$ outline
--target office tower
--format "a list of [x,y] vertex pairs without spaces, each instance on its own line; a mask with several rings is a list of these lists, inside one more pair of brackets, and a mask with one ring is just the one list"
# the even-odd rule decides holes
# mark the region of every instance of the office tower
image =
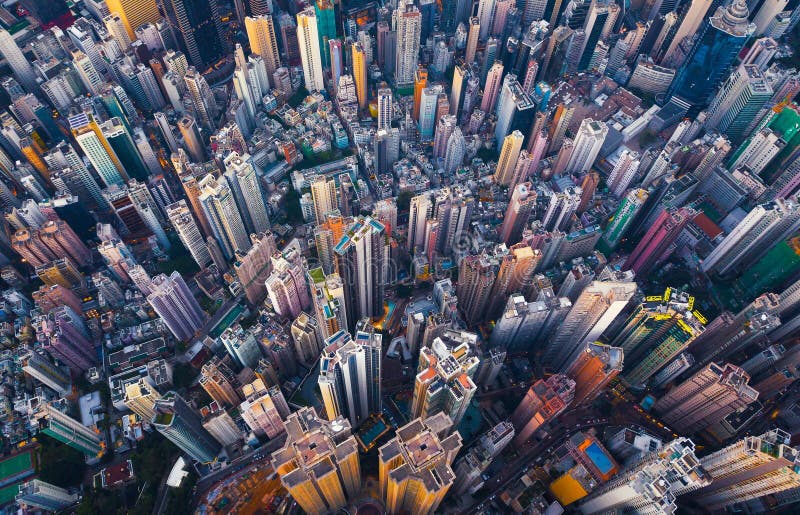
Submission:
[[504,310],[496,322],[491,335],[490,341],[492,345],[505,348],[510,352],[528,352],[536,349],[538,343],[544,339],[560,325],[573,305],[568,299],[555,297],[551,291],[540,296],[540,300],[527,302],[523,295],[510,295]]
[[639,153],[626,148],[619,154],[617,161],[608,177],[608,185],[609,189],[616,197],[620,198],[624,195],[636,174],[639,168],[641,162]]
[[284,423],[287,437],[283,447],[271,454],[271,464],[288,492],[306,513],[319,515],[337,510],[347,505],[349,501],[355,500],[361,489],[361,474],[357,441],[351,434],[351,427],[347,419],[340,417],[330,422],[318,417],[313,408],[305,407],[289,415]]
[[507,186],[511,186],[515,175],[515,171],[524,139],[524,135],[520,131],[516,130],[504,138],[502,147],[495,172],[494,177],[495,182]]
[[378,90],[377,96],[378,106],[378,121],[377,130],[390,130],[393,116],[393,98],[391,89],[384,83]]
[[613,28],[620,11],[619,6],[613,2],[595,1],[591,2],[583,24],[584,38],[578,54],[579,58],[577,65],[577,69],[581,71],[588,69],[594,52],[597,45],[607,38]]
[[294,320],[291,326],[290,331],[294,344],[295,354],[299,360],[308,365],[312,365],[318,359],[323,348],[324,340],[321,336],[317,321],[315,317],[309,316],[306,312],[301,312]]
[[637,285],[632,279],[634,275],[629,273],[609,281],[593,281],[578,297],[556,333],[551,339],[542,356],[542,361],[549,364],[556,370],[563,370],[565,366],[573,362],[589,343],[595,342],[627,305],[636,293]]
[[439,108],[438,99],[444,92],[443,87],[438,84],[424,88],[421,93],[418,125],[420,137],[423,141],[429,141],[433,139],[437,118],[438,106]]
[[50,512],[59,512],[68,508],[78,503],[81,497],[77,492],[72,493],[68,490],[43,481],[38,479],[34,479],[18,485],[19,491],[14,499],[17,504],[30,508],[36,508]]
[[146,0],[142,1],[132,0],[105,0],[107,7],[112,16],[116,16],[120,21],[130,41],[139,39],[135,31],[145,24],[156,24],[161,18],[155,0]]
[[611,342],[612,345],[622,348],[628,361],[634,365],[627,367],[622,376],[626,383],[637,386],[645,384],[648,379],[690,345],[704,330],[704,325],[693,313],[694,298],[688,294],[673,288],[668,288],[662,296],[646,296],[629,317],[620,331]]
[[146,180],[149,174],[132,138],[120,119],[115,117],[102,123],[99,127],[107,141],[116,155],[125,166],[127,174],[131,179]]
[[123,402],[127,408],[137,415],[144,421],[150,422],[155,414],[155,403],[162,397],[159,393],[148,380],[148,378],[141,378],[136,382],[129,383],[125,387],[124,398]]
[[440,117],[437,122],[434,136],[433,151],[433,156],[435,160],[444,159],[447,149],[449,139],[457,126],[457,121],[455,116],[447,114]]
[[462,495],[469,491],[473,491],[483,483],[479,476],[491,465],[494,458],[512,441],[514,434],[513,425],[507,421],[501,421],[481,436],[477,443],[464,455],[454,463],[453,468],[456,478],[453,487],[453,492],[457,495]]
[[206,80],[197,70],[194,66],[190,66],[184,76],[184,80],[187,95],[192,102],[196,118],[206,130],[215,131],[217,127],[217,122],[218,110],[214,96]]
[[385,268],[387,264],[387,247],[385,226],[370,217],[359,217],[344,235],[334,249],[336,268],[341,276],[344,288],[347,317],[350,325],[363,318],[376,318],[384,315],[384,302]]
[[649,195],[646,190],[639,188],[630,190],[621,201],[612,221],[606,228],[603,237],[603,241],[609,250],[613,250],[620,242],[636,217],[641,210]]
[[426,69],[420,66],[414,71],[414,91],[413,114],[414,120],[419,121],[421,100],[422,91],[427,87],[427,83],[428,73]]
[[[538,134],[536,126],[532,129],[536,105],[530,96],[526,94],[514,74],[509,73],[504,79],[501,90],[498,96],[496,109],[497,123],[495,127],[495,138],[497,146],[500,147],[503,140],[507,135],[515,130],[525,131],[522,135]],[[540,118],[542,124],[545,119],[543,114]]]
[[327,339],[341,330],[345,330],[349,327],[345,307],[344,290],[340,275],[333,273],[326,276],[321,268],[317,268],[308,271],[310,289],[316,320],[319,326],[321,338]]
[[632,511],[642,513],[667,514],[676,513],[676,496],[694,491],[711,483],[712,479],[695,454],[695,444],[687,438],[678,438],[659,449],[646,454],[638,461],[634,462],[609,481],[593,490],[578,506],[581,512],[586,515],[611,511]]
[[536,206],[537,195],[529,181],[515,186],[500,229],[500,239],[508,245],[512,245],[520,240],[523,231],[528,222],[531,213]]
[[462,439],[457,431],[445,437],[452,423],[444,413],[439,413],[425,420],[417,418],[398,429],[394,438],[379,448],[379,476],[380,490],[387,512],[391,514],[406,512],[416,515],[425,515],[434,513],[449,490],[455,482],[456,478],[451,466],[462,445]]
[[441,337],[435,338],[430,346],[424,346],[420,349],[419,360],[415,382],[411,412],[411,417],[425,419],[437,413],[445,413],[451,421],[453,430],[458,427],[477,389],[472,377],[477,369],[480,360],[475,354],[476,350],[474,346],[476,335],[466,332],[448,331]]
[[418,67],[418,61],[422,20],[421,13],[413,3],[403,0],[398,6],[394,14],[397,37],[396,60],[394,75],[396,87],[408,87],[415,83],[415,73]]
[[351,56],[353,73],[359,107],[362,110],[366,109],[368,97],[367,70],[367,66],[366,57],[363,46],[358,42],[351,44]]
[[112,13],[102,18],[102,20],[106,29],[113,39],[113,41],[117,43],[122,51],[126,51],[130,46],[131,42],[131,38],[128,34],[122,17],[116,13]]
[[470,17],[468,24],[468,36],[464,60],[466,65],[469,66],[474,62],[481,30],[480,19],[477,17]]
[[575,382],[575,389],[573,405],[578,406],[592,402],[603,390],[623,369],[623,362],[625,354],[622,348],[615,347],[598,342],[594,342],[587,345],[574,361],[565,368],[564,374]]
[[465,320],[469,323],[475,323],[484,319],[490,299],[491,290],[496,278],[496,273],[488,255],[484,253],[480,255],[468,255],[462,261],[459,268],[458,293],[459,303]]
[[20,49],[12,35],[6,29],[0,29],[0,52],[8,63],[17,80],[23,85],[28,92],[34,92],[37,86],[36,75],[33,68]]
[[433,205],[429,194],[423,193],[423,194],[412,197],[409,207],[409,218],[407,239],[407,248],[411,251],[418,247],[424,246],[425,240],[425,228],[426,222],[432,213]]
[[364,330],[356,330],[355,341],[346,331],[341,330],[325,340],[325,345],[320,358],[320,375],[318,380],[328,419],[332,421],[342,415],[353,425],[358,426],[368,418],[371,413],[379,413],[381,408],[381,335],[376,333],[368,324],[362,324]]
[[[699,29],[706,19],[706,15],[713,3],[708,0],[693,0],[688,6],[682,16],[668,17],[665,21],[665,26],[656,43],[653,53],[654,58],[659,59],[662,64],[674,67],[679,66],[684,60],[684,51],[681,47],[685,44],[684,41],[691,42]],[[663,44],[669,44],[667,48],[663,50]]]
[[106,443],[97,429],[93,429],[86,426],[80,421],[76,420],[65,413],[67,407],[64,399],[53,401],[44,404],[44,416],[39,422],[39,429],[42,433],[55,439],[83,453],[89,459],[100,458],[106,451]]
[[322,68],[322,57],[319,40],[318,25],[318,21],[314,9],[309,7],[297,14],[297,38],[300,49],[300,53],[304,75],[304,81],[306,89],[311,92],[324,90],[324,80]]
[[596,159],[608,133],[608,128],[604,123],[595,121],[591,119],[584,119],[574,140],[573,148],[566,166],[565,172],[570,174],[575,173],[582,174],[588,172]]
[[748,135],[750,128],[763,108],[772,97],[773,91],[763,74],[756,65],[743,65],[738,68],[725,80],[706,111],[707,115],[705,126],[707,131],[715,129],[729,137],[731,141],[738,142]]
[[485,85],[481,105],[481,110],[487,113],[494,111],[498,96],[502,86],[503,72],[504,70],[502,62],[496,61],[491,67],[488,72],[485,81]]
[[[695,41],[678,72],[667,93],[668,97],[676,96],[682,101],[692,106],[701,107],[706,106],[730,67],[755,29],[755,25],[748,22],[749,12],[744,0],[737,0],[725,7],[719,7],[713,16],[704,22],[698,33]],[[711,4],[708,0],[695,0],[692,5],[698,3]],[[691,18],[692,22],[699,23],[699,19]],[[686,16],[684,23],[691,19]]]
[[774,201],[756,206],[745,217],[717,246],[703,261],[700,266],[704,272],[722,275],[730,274],[750,266],[757,262],[761,257],[777,243],[785,239],[800,226],[800,210],[795,202],[791,200],[775,199]]
[[148,301],[176,338],[183,341],[188,341],[205,324],[205,316],[197,301],[179,273],[175,271],[169,276],[161,274],[153,278],[150,285],[151,292],[147,297]]
[[245,422],[256,435],[260,437],[266,436],[271,439],[284,432],[284,421],[289,415],[289,408],[279,386],[267,387],[261,379],[257,379],[253,382],[243,386],[244,401],[240,404],[239,409]]
[[188,208],[185,200],[181,200],[166,207],[167,217],[175,230],[184,246],[189,252],[196,263],[202,270],[211,263],[211,256],[193,216]]
[[798,450],[790,446],[790,435],[780,429],[774,429],[758,436],[747,436],[724,448],[701,459],[702,465],[714,479],[711,484],[692,493],[692,501],[708,510],[722,510],[733,505],[798,487],[800,483]]
[[308,290],[302,258],[293,250],[272,260],[273,270],[265,282],[266,290],[273,308],[278,315],[293,318],[298,316],[303,309],[307,309],[310,305]]
[[124,167],[91,114],[87,113],[80,113],[69,117],[69,124],[73,136],[107,187],[113,184],[122,185],[128,178]]
[[211,226],[211,232],[228,260],[235,256],[236,251],[245,252],[250,246],[244,224],[227,181],[221,177],[219,182],[210,173],[198,183],[200,190],[199,202],[205,215]]
[[225,35],[223,31],[219,6],[216,0],[159,0],[159,7],[165,16],[168,27],[172,37],[194,66],[200,70],[205,70],[219,60],[224,54],[226,50]]
[[680,384],[676,386],[667,394],[656,401],[653,409],[661,415],[664,422],[679,432],[688,434],[698,432],[717,422],[729,414],[748,405],[757,399],[759,393],[748,385],[749,377],[742,369],[731,364],[719,365],[711,363]]
[[215,460],[221,448],[219,442],[203,427],[200,415],[181,397],[175,391],[169,391],[155,403],[154,408],[155,414],[151,423],[160,433],[193,459],[203,463],[211,462]]
[[561,374],[554,374],[546,380],[539,379],[531,386],[522,400],[511,416],[511,421],[515,429],[514,445],[522,446],[540,429],[559,415],[572,403],[575,393],[576,382]]
[[256,305],[263,301],[267,294],[265,282],[272,270],[271,258],[277,251],[274,235],[269,231],[250,235],[252,247],[245,254],[238,253],[233,265],[236,275],[248,301],[251,305]]
[[251,52],[262,57],[268,77],[272,77],[277,69],[281,66],[280,58],[272,15],[260,15],[245,18],[245,27],[250,45]]
[[683,207],[678,209],[664,209],[633,251],[625,264],[625,268],[633,270],[637,276],[647,276],[651,269],[669,255],[671,247],[687,223],[693,219],[695,214],[691,208]]
[[548,230],[568,230],[572,223],[572,218],[577,209],[581,199],[582,192],[579,187],[568,187],[564,191],[556,193],[554,191],[550,196],[548,206],[542,219],[542,227]]

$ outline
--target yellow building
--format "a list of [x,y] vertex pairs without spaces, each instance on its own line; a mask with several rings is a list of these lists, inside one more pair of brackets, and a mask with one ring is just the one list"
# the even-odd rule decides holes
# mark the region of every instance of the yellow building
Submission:
[[152,420],[155,415],[154,405],[157,400],[162,396],[149,384],[144,379],[140,379],[137,383],[133,383],[126,386],[124,401],[125,406],[136,414],[143,420],[148,421]]
[[155,23],[161,19],[155,0],[105,0],[110,13],[115,13],[119,15],[131,40],[136,40],[135,30],[145,23]]
[[452,424],[451,418],[441,412],[425,420],[418,418],[398,429],[395,437],[379,449],[379,475],[380,489],[387,513],[394,514],[402,512],[417,515],[433,514],[455,481],[455,474],[450,466],[462,445],[461,436],[457,431],[445,437]]

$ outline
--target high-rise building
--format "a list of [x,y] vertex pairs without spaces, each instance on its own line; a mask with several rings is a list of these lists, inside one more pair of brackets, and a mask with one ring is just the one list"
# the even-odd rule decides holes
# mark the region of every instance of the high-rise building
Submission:
[[530,182],[525,182],[514,186],[513,192],[500,229],[500,240],[508,245],[512,245],[520,240],[524,229],[528,222],[530,216],[536,206],[537,195]]
[[247,299],[252,305],[256,305],[264,300],[268,293],[266,287],[265,282],[272,270],[271,258],[277,251],[274,235],[269,231],[250,235],[252,245],[246,254],[237,253],[233,266],[238,279]]
[[241,213],[246,230],[250,233],[261,233],[269,230],[270,226],[264,194],[259,177],[249,154],[240,155],[236,152],[232,152],[223,160],[226,168],[225,176]]
[[189,340],[204,325],[206,318],[198,302],[179,273],[175,271],[169,276],[162,274],[154,277],[150,283],[150,292],[147,299],[157,314],[164,322],[176,338],[183,341]]
[[321,225],[326,221],[328,214],[338,209],[338,190],[336,186],[336,181],[332,178],[319,177],[310,184],[311,193],[313,202],[314,215],[317,225]]
[[726,275],[753,265],[769,250],[778,242],[784,240],[800,226],[800,207],[792,200],[775,199],[774,201],[759,205],[752,209],[703,261],[700,266],[703,271]]
[[25,88],[29,92],[35,92],[37,84],[36,81],[36,75],[33,68],[20,49],[13,36],[6,29],[0,29],[0,54],[2,54],[17,79]]
[[66,367],[58,365],[52,361],[47,354],[35,352],[31,352],[28,356],[23,358],[22,363],[22,369],[25,374],[39,381],[61,395],[68,395],[71,391],[71,383],[70,372]]
[[695,454],[695,444],[687,438],[679,438],[658,449],[648,453],[604,484],[596,488],[577,506],[583,514],[587,515],[616,510],[623,511],[630,510],[642,513],[665,514],[676,513],[676,497],[696,490],[711,483],[712,479]]
[[622,348],[628,361],[633,364],[622,375],[627,384],[640,386],[685,349],[703,332],[705,326],[693,312],[694,298],[687,293],[673,288],[668,288],[662,296],[647,296],[629,317],[620,331],[612,341],[612,345]]
[[452,423],[444,413],[439,413],[425,420],[417,418],[398,429],[394,438],[379,448],[379,476],[380,490],[387,513],[394,514],[405,512],[415,515],[426,515],[434,513],[451,487],[455,484],[456,477],[451,466],[462,445],[462,439],[457,431],[445,436]]
[[351,45],[351,53],[353,76],[355,84],[358,103],[360,109],[366,109],[368,98],[368,78],[367,69],[368,65],[365,50],[360,42],[356,42]]
[[318,380],[328,418],[331,422],[340,416],[346,417],[356,427],[366,420],[371,413],[379,413],[381,409],[381,335],[375,333],[368,323],[358,323],[364,330],[356,331],[354,340],[347,331],[340,331],[325,340],[325,345],[320,360],[320,375]]
[[500,154],[494,176],[495,182],[507,186],[513,186],[513,181],[517,164],[524,139],[524,135],[520,131],[516,130],[504,138]]
[[81,452],[91,459],[100,458],[106,451],[106,444],[98,429],[85,426],[82,422],[74,419],[65,412],[67,407],[65,400],[61,399],[44,404],[44,417],[40,419],[40,431],[44,434],[53,438]]
[[760,69],[755,64],[743,64],[734,71],[722,84],[719,90],[706,111],[707,117],[704,125],[707,131],[715,129],[729,137],[733,142],[740,142],[747,136],[752,126],[763,109],[773,96],[773,90]]
[[384,286],[386,282],[386,267],[388,263],[388,249],[385,226],[371,217],[359,217],[343,236],[334,249],[336,268],[341,277],[344,288],[347,318],[351,325],[357,320],[384,316]]
[[90,113],[80,113],[69,117],[70,128],[74,137],[106,186],[110,186],[114,184],[121,185],[129,178],[124,167],[93,117]]
[[583,174],[588,172],[596,159],[608,133],[608,128],[604,123],[588,119],[584,119],[574,140],[572,151],[566,166],[566,173],[574,173]]
[[664,209],[633,251],[625,264],[625,268],[633,270],[636,276],[647,276],[653,267],[669,256],[669,250],[684,228],[695,216],[694,210],[687,207],[676,209]]
[[491,464],[494,458],[512,441],[514,434],[513,425],[507,421],[502,421],[481,436],[476,445],[470,449],[468,453],[454,463],[453,468],[456,478],[452,491],[459,496],[467,492],[473,492],[484,483],[479,477]]
[[609,281],[593,281],[578,297],[556,333],[551,339],[544,351],[542,361],[552,366],[554,370],[563,370],[568,364],[572,363],[588,344],[595,342],[627,305],[636,293],[637,287],[632,274],[629,272]]
[[627,231],[642,208],[649,195],[646,190],[640,188],[629,191],[620,203],[611,223],[607,226],[603,235],[603,242],[609,250],[613,250],[619,243],[625,235]]
[[413,3],[404,0],[399,3],[394,15],[397,37],[396,60],[394,75],[396,87],[408,87],[415,83],[415,73],[418,67],[422,18],[420,11]]
[[626,192],[638,170],[641,162],[639,153],[626,148],[622,152],[619,156],[614,167],[608,177],[608,186],[610,191],[619,198]]
[[277,314],[291,319],[298,316],[302,310],[310,307],[310,300],[303,262],[301,257],[294,248],[279,255],[272,256],[272,271],[265,282],[267,293],[274,309]]
[[221,448],[219,442],[203,427],[200,415],[181,397],[175,391],[169,391],[154,404],[155,415],[150,422],[160,433],[193,459],[203,463],[211,462],[215,460]]
[[420,349],[419,362],[414,388],[411,417],[425,419],[439,412],[447,414],[455,429],[461,421],[477,389],[472,379],[478,367],[479,359],[475,354],[476,350],[475,345],[477,336],[473,333],[458,331],[447,331],[442,336],[434,339],[430,346],[424,346]]
[[284,421],[289,415],[290,411],[282,392],[278,386],[267,387],[261,379],[257,379],[253,382],[242,387],[245,400],[239,407],[242,417],[249,427],[258,436],[266,436],[271,439],[284,432]]
[[324,340],[321,336],[317,321],[315,317],[309,316],[306,312],[301,312],[294,320],[291,326],[290,331],[294,344],[295,354],[299,360],[308,365],[312,365],[319,357],[324,345]]
[[571,302],[565,297],[556,297],[551,290],[539,295],[540,300],[527,302],[523,295],[511,295],[508,299],[504,310],[496,322],[492,332],[490,341],[493,346],[501,346],[511,352],[528,352],[534,350],[539,343],[545,340],[562,322],[572,306]]
[[234,406],[238,405],[241,399],[237,391],[238,382],[232,370],[220,360],[216,356],[202,366],[199,384],[206,392],[212,400],[221,406]]
[[137,29],[146,24],[156,24],[161,18],[155,0],[145,0],[141,1],[133,0],[106,0],[105,2],[109,12],[119,18],[130,41],[138,39],[136,32]]
[[790,446],[790,435],[780,429],[774,429],[759,436],[747,436],[720,450],[701,458],[701,464],[713,478],[712,484],[692,493],[691,501],[710,511],[720,510],[757,498],[800,487],[800,456],[795,448]]
[[277,69],[281,67],[280,57],[272,15],[267,14],[245,18],[245,27],[250,45],[251,52],[262,57],[268,77],[272,77]]
[[184,76],[184,82],[186,86],[186,93],[192,104],[196,118],[204,128],[210,131],[216,130],[217,126],[219,110],[211,88],[203,75],[194,66],[190,66],[187,70]]
[[664,422],[682,433],[694,433],[706,428],[731,413],[748,405],[757,399],[759,393],[748,385],[749,377],[742,369],[731,364],[719,365],[711,363],[677,386],[655,403],[654,410],[661,415]]
[[522,400],[511,416],[511,421],[515,429],[514,445],[522,446],[541,428],[563,412],[573,401],[576,383],[572,379],[560,374],[554,374],[546,380],[539,379],[531,386]]
[[216,63],[226,53],[226,40],[221,19],[221,14],[217,0],[158,0],[160,11],[164,14],[167,27],[173,39],[195,67],[203,71]]
[[211,232],[227,259],[233,258],[237,251],[245,253],[249,248],[250,244],[241,215],[236,205],[234,196],[224,177],[218,180],[210,174],[199,181],[198,186],[200,190],[198,201],[211,227]]
[[146,378],[141,378],[136,382],[127,384],[125,388],[124,405],[144,421],[151,421],[155,413],[155,402],[161,398],[161,396],[150,383]]
[[393,116],[393,99],[392,90],[384,83],[378,89],[377,95],[378,111],[378,122],[377,129],[379,130],[383,129],[388,130],[390,129]]
[[345,305],[343,284],[340,277],[336,272],[326,276],[322,268],[308,270],[309,283],[316,320],[319,326],[321,338],[327,339],[341,330],[345,330],[349,327]]
[[330,421],[319,418],[312,407],[304,407],[288,416],[284,424],[287,438],[282,448],[272,453],[271,464],[287,491],[307,514],[320,515],[338,510],[357,498],[361,488],[361,473],[357,440],[352,436],[350,423],[343,416]]
[[202,270],[212,262],[208,248],[191,212],[188,207],[185,200],[181,200],[172,204],[166,205],[166,214],[181,241],[197,264]]
[[[718,7],[713,16],[702,22],[702,26],[697,33],[695,41],[678,72],[667,93],[668,98],[675,96],[687,104],[701,108],[708,105],[719,84],[723,80],[732,64],[756,28],[754,24],[748,22],[749,10],[744,0],[737,0],[726,6]],[[709,0],[693,0],[691,10],[697,5],[699,11],[705,12],[713,3]],[[692,16],[690,12],[685,16],[681,29],[688,23],[699,25],[704,15]],[[679,38],[680,32],[673,38],[673,45],[680,43],[683,38]],[[694,30],[684,36],[694,36]]]
[[309,7],[297,14],[297,39],[299,46],[304,75],[305,86],[307,90],[311,92],[324,90],[324,80],[322,68],[323,58],[321,51],[317,16],[313,8]]
[[73,492],[38,479],[19,484],[19,491],[14,499],[19,505],[31,508],[37,508],[49,512],[59,512],[68,508],[79,502],[80,496],[78,492]]
[[565,375],[574,380],[576,385],[574,396],[573,405],[578,406],[584,404],[591,403],[602,391],[623,369],[624,352],[621,348],[603,344],[598,341],[587,345],[582,353],[570,364],[565,369]]

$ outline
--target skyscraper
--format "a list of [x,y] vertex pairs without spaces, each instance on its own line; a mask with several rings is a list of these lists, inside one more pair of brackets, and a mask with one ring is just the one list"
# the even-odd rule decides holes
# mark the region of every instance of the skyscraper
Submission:
[[345,295],[347,319],[351,325],[363,318],[374,318],[384,316],[384,286],[386,282],[386,267],[388,263],[388,249],[384,225],[370,217],[359,217],[343,236],[334,249],[336,268],[342,279]]
[[368,65],[366,61],[366,57],[364,49],[360,42],[356,42],[351,45],[352,65],[357,98],[360,110],[366,109],[368,97],[367,70]]
[[495,172],[494,177],[496,183],[508,186],[512,186],[516,167],[524,139],[524,135],[520,131],[516,130],[504,138],[502,147]]
[[256,305],[264,300],[267,295],[265,282],[272,270],[271,258],[277,251],[274,235],[269,231],[250,235],[252,247],[245,254],[237,253],[233,266],[237,277],[243,289],[248,300],[252,305]]
[[215,460],[221,448],[220,444],[202,425],[202,420],[199,414],[181,397],[175,391],[169,391],[154,404],[155,415],[150,422],[160,433],[193,459],[203,463],[211,462]]
[[196,68],[203,71],[218,61],[224,54],[226,50],[226,39],[223,29],[219,7],[217,0],[158,0],[161,12],[165,15],[168,27],[174,40]]
[[211,227],[211,232],[226,258],[231,259],[235,256],[236,251],[246,252],[250,245],[242,218],[235,202],[234,197],[224,177],[217,181],[211,173],[200,181],[198,185],[200,189],[199,203]]
[[418,62],[422,19],[418,8],[411,2],[403,0],[399,4],[394,14],[397,37],[396,62],[394,79],[396,87],[408,87],[414,83]]
[[81,452],[91,459],[102,457],[106,450],[106,442],[101,436],[98,430],[87,427],[80,421],[74,419],[65,412],[67,408],[65,399],[53,401],[44,404],[44,415],[39,422],[41,432]]
[[381,334],[375,332],[368,323],[363,323],[363,330],[357,330],[354,339],[345,331],[340,331],[325,340],[325,345],[320,360],[320,375],[318,380],[326,412],[329,420],[333,421],[340,416],[346,417],[353,425],[357,426],[364,422],[371,413],[379,413],[381,408]]
[[745,407],[757,399],[759,393],[748,384],[750,377],[742,369],[731,364],[719,365],[711,363],[674,388],[655,403],[654,410],[662,416],[663,421],[681,433],[693,433],[704,429],[739,409]]
[[69,123],[73,136],[107,187],[113,184],[121,185],[128,177],[124,167],[102,132],[99,126],[90,113],[80,113],[69,117]]
[[531,386],[522,400],[511,416],[511,421],[515,429],[514,445],[523,446],[539,429],[559,415],[572,403],[575,393],[576,382],[562,374],[554,374],[546,380],[539,379]]
[[281,67],[280,57],[272,15],[260,15],[262,16],[245,17],[245,27],[250,45],[251,52],[262,57],[268,77],[272,77],[277,69]]
[[706,111],[708,115],[704,125],[707,130],[716,129],[729,137],[731,141],[738,142],[746,137],[760,112],[773,96],[772,88],[756,65],[750,64],[740,66],[725,80]]
[[179,273],[175,271],[169,276],[161,274],[153,278],[150,285],[150,293],[147,297],[148,301],[176,338],[183,341],[188,341],[205,324],[205,317],[199,304]]
[[439,413],[425,420],[417,418],[398,429],[394,438],[379,448],[379,476],[380,490],[387,512],[391,514],[406,512],[416,515],[433,514],[454,483],[456,478],[451,466],[462,445],[462,439],[457,431],[447,436],[447,432],[452,423],[444,413]]
[[226,169],[225,176],[233,194],[244,222],[246,230],[250,233],[261,233],[269,230],[270,224],[260,178],[256,171],[249,154],[240,155],[234,151],[225,158],[224,163]]
[[0,29],[0,52],[6,60],[18,81],[23,85],[28,92],[35,92],[37,86],[35,73],[27,58],[23,54],[12,35],[6,29]]
[[[736,0],[729,5],[717,8],[716,12],[704,22],[697,35],[694,44],[678,72],[667,93],[668,98],[675,96],[692,106],[700,108],[706,106],[733,62],[755,30],[755,25],[748,22],[749,11],[744,0]],[[703,17],[693,17],[687,16],[684,23],[689,22],[696,23]],[[708,0],[696,0],[691,4],[710,4]],[[673,41],[679,42],[677,36]]]
[[303,69],[305,86],[309,92],[324,90],[324,80],[322,68],[322,56],[320,50],[318,27],[318,21],[314,9],[309,7],[297,14],[297,37]]
[[330,68],[331,64],[329,41],[336,39],[336,16],[333,2],[329,0],[315,0],[313,4],[315,13],[317,20],[317,27],[319,38],[320,54],[322,58],[322,66],[326,69]]
[[607,226],[603,236],[603,241],[609,250],[613,250],[619,243],[643,206],[649,195],[646,190],[640,188],[630,190],[620,203],[618,208],[611,223]]
[[647,276],[651,269],[669,255],[669,250],[687,223],[694,218],[695,212],[691,208],[683,207],[676,210],[672,209],[664,209],[633,251],[626,262],[625,267],[634,271],[637,276]]
[[500,229],[500,239],[508,245],[512,245],[520,240],[524,229],[528,222],[531,212],[535,209],[537,196],[530,181],[514,186],[513,192]]
[[564,374],[576,382],[573,405],[578,406],[592,402],[602,391],[623,369],[624,352],[621,348],[603,344],[598,341],[587,345],[582,353],[565,369]]
[[591,119],[584,119],[574,140],[573,148],[566,166],[565,173],[577,173],[582,174],[588,172],[597,157],[605,139],[608,133],[608,128],[604,123],[595,121]]
[[272,453],[271,462],[273,468],[280,478],[282,484],[296,501],[305,513],[319,515],[337,510],[356,498],[361,489],[361,473],[357,440],[352,436],[350,423],[343,416],[330,421],[319,418],[312,407],[304,407],[288,416],[284,424],[287,438],[282,448]]
[[294,248],[278,256],[272,256],[272,272],[264,283],[274,310],[277,314],[291,318],[297,317],[303,309],[310,307],[310,299],[302,259]]
[[476,334],[462,331],[446,331],[442,336],[434,339],[430,346],[424,346],[420,349],[419,362],[415,381],[411,413],[411,417],[425,419],[441,411],[449,416],[455,430],[461,421],[477,389],[472,377],[478,367],[479,359],[475,354]]
[[181,241],[197,264],[202,269],[211,263],[211,257],[208,248],[191,212],[188,207],[185,200],[181,200],[170,205],[166,206],[166,213],[169,220],[179,237]]
[[36,508],[50,512],[59,512],[79,502],[80,496],[77,492],[73,492],[38,479],[19,484],[19,491],[14,500],[20,505],[32,508]]
[[283,422],[290,414],[289,408],[281,391],[278,386],[267,387],[261,379],[257,379],[253,382],[242,387],[245,400],[239,407],[242,417],[249,427],[259,436],[266,436],[271,439],[284,432],[285,428]]
[[800,457],[797,450],[789,445],[790,435],[780,429],[774,429],[758,436],[747,436],[718,451],[703,457],[700,462],[713,478],[712,484],[692,493],[691,501],[711,511],[722,509],[760,497],[791,489],[795,489],[800,486]]
[[378,89],[377,95],[378,107],[378,122],[377,129],[379,130],[383,129],[387,130],[391,128],[391,124],[393,116],[393,97],[391,89],[385,83],[380,87]]
[[148,23],[155,24],[161,19],[155,0],[145,0],[141,1],[133,0],[106,0],[106,4],[109,12],[118,15],[131,41],[138,39],[135,30]]

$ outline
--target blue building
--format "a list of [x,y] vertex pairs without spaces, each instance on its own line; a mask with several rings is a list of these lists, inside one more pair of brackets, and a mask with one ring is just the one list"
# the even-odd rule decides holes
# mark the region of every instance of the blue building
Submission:
[[709,104],[720,84],[727,76],[731,66],[755,30],[755,25],[748,21],[749,12],[745,0],[737,0],[727,7],[719,7],[713,16],[704,23],[694,45],[684,61],[670,87],[667,97],[677,97],[694,107],[702,108]]

